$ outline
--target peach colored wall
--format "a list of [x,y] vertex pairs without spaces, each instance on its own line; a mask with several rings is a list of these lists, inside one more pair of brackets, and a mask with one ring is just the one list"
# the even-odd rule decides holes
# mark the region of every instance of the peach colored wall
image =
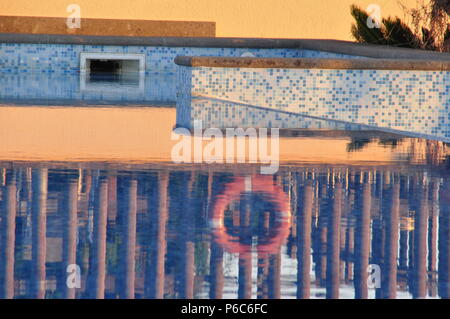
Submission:
[[[365,8],[371,3],[378,4],[382,10],[382,15],[397,15],[404,17],[397,0],[227,0],[80,0],[2,0],[0,4],[0,15],[67,17],[66,8],[69,4],[75,3],[80,5],[82,17],[93,18],[168,20],[216,21],[217,37],[269,37],[292,38],[323,38],[351,40],[350,31],[350,26],[352,19],[349,13],[350,4],[355,3]],[[416,0],[401,0],[411,6],[415,6]]]

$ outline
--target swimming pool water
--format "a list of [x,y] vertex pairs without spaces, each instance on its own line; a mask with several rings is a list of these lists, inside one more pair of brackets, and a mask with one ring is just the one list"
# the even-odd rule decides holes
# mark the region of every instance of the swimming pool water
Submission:
[[[174,108],[141,107],[131,100],[131,107],[97,105],[87,108],[74,107],[78,100],[61,92],[66,104],[48,106],[53,98],[42,96],[44,103],[19,103],[29,98],[19,93],[12,104],[5,97],[0,108],[16,115],[0,120],[0,237],[0,298],[374,298],[449,298],[450,201],[449,146],[442,142],[389,134],[333,124],[329,126],[306,119],[286,119],[306,126],[295,129],[287,124],[280,137],[280,170],[274,175],[260,175],[256,165],[250,164],[209,165],[204,163],[175,165],[171,162],[163,145],[168,145],[170,133],[177,123]],[[190,114],[209,121],[210,125],[231,123],[212,108]],[[374,287],[367,283],[369,265],[379,277]],[[232,119],[232,125],[254,125],[241,116],[241,120]],[[78,288],[69,288],[68,280]],[[23,115],[32,112],[29,119]]]

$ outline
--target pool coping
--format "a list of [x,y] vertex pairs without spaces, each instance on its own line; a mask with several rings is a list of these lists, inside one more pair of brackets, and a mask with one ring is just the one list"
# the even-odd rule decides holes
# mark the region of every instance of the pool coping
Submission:
[[70,35],[58,34],[30,34],[8,33],[0,33],[0,43],[58,44],[92,45],[147,46],[186,47],[221,48],[256,48],[279,49],[296,49],[311,50],[373,58],[398,59],[413,59],[443,61],[450,61],[450,53],[442,53],[438,52],[381,45],[365,44],[347,41],[324,39],[296,39],[274,38],[248,38],[216,37],[212,38],[208,37],[152,37],[110,36]]
[[401,70],[424,71],[450,71],[450,61],[418,60],[392,59],[373,59],[369,58],[351,59],[319,58],[266,58],[244,57],[211,57],[189,56],[177,56],[174,63],[181,66],[194,67],[210,67],[233,68],[263,68],[286,69],[345,69],[354,70]]

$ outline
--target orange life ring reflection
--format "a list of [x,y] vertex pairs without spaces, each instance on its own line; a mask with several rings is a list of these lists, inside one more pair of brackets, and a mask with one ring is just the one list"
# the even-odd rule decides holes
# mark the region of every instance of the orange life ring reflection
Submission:
[[252,252],[252,245],[241,243],[238,236],[234,236],[228,233],[224,221],[224,213],[226,208],[234,201],[239,199],[242,193],[248,192],[249,181],[251,181],[251,193],[259,193],[265,195],[265,199],[273,204],[275,208],[274,212],[277,216],[274,227],[270,227],[268,236],[264,241],[258,243],[256,249],[258,253],[265,253],[270,254],[278,252],[279,248],[286,240],[289,234],[291,222],[291,215],[289,205],[289,199],[287,195],[280,186],[276,184],[271,176],[256,175],[248,178],[242,177],[236,177],[230,182],[225,185],[224,192],[216,196],[212,207],[211,218],[214,240],[227,251],[231,253],[247,253]]

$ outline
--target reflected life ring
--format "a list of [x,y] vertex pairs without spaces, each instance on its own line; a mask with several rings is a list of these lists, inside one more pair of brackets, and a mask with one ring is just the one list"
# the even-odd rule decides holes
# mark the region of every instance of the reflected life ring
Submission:
[[276,216],[274,226],[269,228],[268,236],[262,242],[258,242],[256,249],[258,253],[265,253],[270,254],[277,253],[280,247],[285,241],[289,234],[291,223],[291,215],[288,196],[279,185],[276,184],[271,176],[263,175],[258,175],[250,177],[236,177],[230,182],[225,185],[223,193],[216,196],[212,206],[211,215],[211,223],[213,236],[217,243],[230,253],[248,253],[252,252],[252,244],[241,243],[238,236],[230,234],[227,230],[224,220],[225,210],[232,202],[240,199],[241,194],[245,193],[262,194],[266,200],[273,205]]

